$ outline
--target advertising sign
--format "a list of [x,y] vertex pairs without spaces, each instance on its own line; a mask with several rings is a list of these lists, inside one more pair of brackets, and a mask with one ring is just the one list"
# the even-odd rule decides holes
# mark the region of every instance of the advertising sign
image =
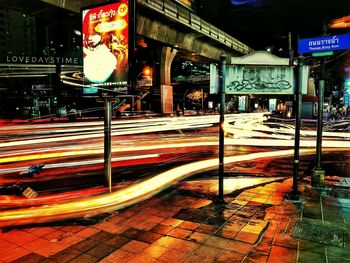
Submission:
[[276,110],[277,104],[277,99],[269,99],[269,112],[271,112],[275,110]]
[[[344,105],[350,106],[350,75],[346,77],[345,80],[344,94],[343,97],[344,95],[343,102],[344,100]],[[345,70],[346,72],[350,72],[349,70],[350,68],[346,68]]]
[[210,94],[216,94],[218,93],[219,79],[218,65],[216,64],[210,64]]
[[129,18],[128,1],[122,0],[113,3],[82,10],[82,29],[83,51],[83,68],[85,79],[84,86],[90,89],[84,94],[90,94],[97,90],[107,91],[111,90],[118,93],[127,93],[128,79],[129,27]]
[[241,111],[246,111],[246,106],[247,96],[239,96],[238,99],[238,110]]
[[328,36],[316,37],[318,38],[300,39],[298,42],[298,52],[301,53],[305,53],[320,52],[338,50],[350,49],[350,34],[344,34],[342,35]]

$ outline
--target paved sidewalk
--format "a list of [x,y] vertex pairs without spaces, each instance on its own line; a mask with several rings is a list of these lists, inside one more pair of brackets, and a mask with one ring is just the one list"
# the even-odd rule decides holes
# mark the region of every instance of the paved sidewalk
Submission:
[[[269,183],[227,195],[224,204],[219,204],[212,201],[212,196],[188,189],[174,187],[140,204],[116,213],[97,218],[19,228],[4,229],[0,235],[0,262],[119,262],[198,262],[202,263],[209,262],[350,262],[349,234],[350,204],[346,198],[332,197],[332,193],[310,188],[307,182],[300,183],[301,198],[297,203],[288,199],[292,184],[291,178],[279,182]],[[322,239],[316,240],[301,223],[314,226],[330,227],[335,244],[324,244]],[[316,236],[323,234],[315,229]],[[299,229],[294,228],[298,223]]]

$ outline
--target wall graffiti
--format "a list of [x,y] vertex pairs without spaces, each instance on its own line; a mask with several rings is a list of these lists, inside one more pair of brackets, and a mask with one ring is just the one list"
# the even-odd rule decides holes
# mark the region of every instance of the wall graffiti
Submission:
[[237,65],[237,66],[228,67],[226,77],[226,85],[225,92],[230,93],[242,94],[249,93],[293,93],[293,69],[289,67],[255,66]]
[[226,90],[226,91],[230,91],[231,90],[236,91],[259,90],[263,91],[266,90],[273,91],[277,91],[281,92],[285,90],[289,90],[292,86],[288,81],[284,80],[280,80],[276,82],[268,82],[258,81],[242,80],[241,82],[237,81],[234,81],[227,85]]

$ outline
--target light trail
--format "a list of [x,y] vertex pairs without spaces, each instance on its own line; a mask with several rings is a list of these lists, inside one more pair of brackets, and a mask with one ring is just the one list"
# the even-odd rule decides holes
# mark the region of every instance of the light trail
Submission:
[[[212,146],[217,146],[218,142],[217,140],[213,141],[209,141],[178,143],[164,143],[156,145],[133,145],[129,146],[113,145],[112,149],[112,153],[130,152],[151,150],[164,149],[180,148],[187,147]],[[59,157],[67,157],[85,155],[101,154],[104,153],[104,149],[88,149],[86,150],[80,150],[59,152],[35,154],[21,155],[17,156],[5,157],[0,158],[0,163],[18,162],[22,161],[35,160],[40,160]]]
[[[0,227],[28,224],[49,222],[67,219],[71,219],[81,217],[90,217],[102,213],[109,212],[127,207],[145,200],[155,195],[164,189],[177,182],[199,172],[209,170],[218,166],[218,158],[201,161],[180,166],[169,170],[163,173],[157,175],[152,178],[117,191],[107,195],[92,197],[79,201],[68,202],[64,204],[37,206],[39,207],[16,209],[0,212]],[[269,158],[277,158],[294,155],[294,150],[284,150],[280,151],[263,152],[237,156],[225,157],[225,165],[237,162],[248,161],[256,159]],[[314,153],[314,149],[303,149],[300,151],[302,155]],[[326,151],[348,151],[348,149],[329,149]]]
[[[138,183],[116,191],[111,194],[91,197],[84,199],[58,204],[43,205],[30,208],[13,209],[0,212],[0,227],[37,223],[50,222],[59,220],[93,216],[98,214],[117,210],[145,200],[153,196],[171,185],[192,175],[204,171],[211,170],[218,166],[218,158],[195,162],[174,168]],[[247,129],[244,136],[238,138],[227,138],[225,144],[230,145],[281,146],[294,147],[293,136],[289,136],[291,128],[287,126],[277,129],[273,129],[269,127],[265,127],[259,124],[264,119],[262,114],[244,116],[240,114],[228,119],[225,125],[225,131],[229,133],[232,131],[236,136],[237,130]],[[126,128],[125,130],[113,132],[114,136],[121,135],[126,135],[178,129],[189,129],[205,127],[209,127],[213,124],[213,120],[204,115],[198,122],[193,118],[186,118],[180,123],[181,118],[169,118],[167,124],[143,127]],[[164,143],[156,145],[134,145],[122,147],[115,152],[130,151],[137,151],[181,147],[197,147],[207,145],[213,145],[217,146],[217,140],[205,142],[178,143],[168,144]],[[265,158],[277,158],[294,155],[294,149],[280,151],[262,152],[250,154],[225,157],[225,164],[229,164],[233,163]],[[324,151],[349,151],[349,146],[348,141],[336,141],[323,141],[323,147],[333,147],[329,149],[324,149]],[[312,149],[301,149],[299,154],[310,154],[314,152],[315,140],[301,140],[301,147],[312,147]],[[80,152],[80,154],[91,154],[102,153],[102,149],[92,149],[84,151],[71,151],[66,152],[67,156],[73,156]],[[24,158],[52,158],[58,156],[49,156],[56,153],[46,153],[42,155],[32,155],[24,156]],[[51,140],[47,138],[42,140],[30,140],[29,144],[36,143],[57,142],[59,138],[55,138]],[[83,136],[66,136],[61,138],[64,141],[81,140]],[[104,136],[96,134],[92,135],[90,134],[83,138],[93,138],[91,136]],[[17,144],[15,143],[5,146],[21,145],[24,140]],[[235,121],[234,125],[227,124]],[[8,158],[14,158],[20,156],[12,156]],[[253,138],[251,137],[261,137],[261,139]],[[13,162],[22,160],[18,160],[12,159]],[[277,135],[278,139],[270,139],[276,137]],[[69,167],[69,162],[65,164]],[[239,118],[245,118],[244,121]]]
[[[104,159],[96,159],[94,160],[88,160],[73,162],[60,163],[52,164],[46,164],[44,169],[61,168],[71,167],[82,166],[87,165],[100,164],[104,162]],[[151,158],[156,158],[160,156],[159,154],[144,154],[146,155],[125,156],[112,158],[111,162],[117,162],[133,160]],[[28,168],[27,166],[25,167],[19,167],[3,169],[0,169],[0,174],[12,173],[17,172],[22,172],[26,171]]]
[[[127,125],[126,127],[132,128],[134,124],[135,125],[143,124],[142,125],[152,124],[152,123],[157,125],[161,124],[174,123],[190,123],[194,122],[207,123],[219,123],[219,115],[203,115],[205,116],[171,117],[163,117],[147,119],[138,119],[126,120],[120,119],[112,121],[112,126]],[[36,124],[16,125],[0,126],[0,131],[20,130],[27,129],[33,130],[40,129],[65,128],[93,126],[103,126],[103,121],[91,121],[89,122],[78,122],[60,123]],[[258,116],[263,115],[262,113],[242,113],[240,114],[226,114],[225,117],[228,120],[234,120],[242,118],[246,119],[255,118]]]
[[[127,121],[112,121],[112,136],[130,135],[137,134],[157,132],[176,130],[180,130],[202,128],[209,127],[219,122],[219,118],[216,114],[212,116],[179,117],[167,118],[160,118],[143,120]],[[56,142],[61,142],[73,140],[77,140],[97,138],[103,138],[103,125],[90,133],[92,134],[84,134],[80,132],[81,126],[85,127],[84,123],[49,124],[46,128],[69,127],[76,126],[80,134],[76,134],[70,129],[71,135],[58,136],[51,138],[55,135],[52,135],[48,138],[36,139],[38,138],[28,138],[21,140],[16,139],[14,140],[0,143],[0,148],[16,146],[21,146],[41,143]],[[2,129],[7,133],[11,133],[11,130],[21,129],[21,134],[23,133],[23,129],[40,129],[46,127],[42,124],[37,125],[32,125],[10,126],[0,127]],[[225,117],[230,121],[233,121],[240,118],[250,119],[262,115],[261,113],[247,113],[245,114],[231,114]],[[86,123],[86,126],[96,125],[97,121],[92,123]]]
[[[265,139],[243,138],[225,138],[225,145],[238,145],[251,146],[274,147],[294,147],[294,138],[288,140],[286,139],[269,139],[271,140]],[[323,140],[322,143],[322,148],[348,148],[350,151],[350,141],[330,140]],[[300,147],[311,148],[317,147],[316,146],[316,141],[314,140],[300,140]]]
[[[225,132],[236,135],[234,137],[257,137],[259,136],[280,138],[289,139],[294,137],[295,132],[295,128],[293,125],[282,123],[270,123],[266,124],[262,122],[267,120],[267,117],[262,116],[258,117],[254,119],[243,119],[237,120],[234,124],[230,124],[229,121],[225,121],[224,128]],[[321,134],[325,137],[335,138],[350,139],[350,132],[327,132],[325,131]],[[316,137],[318,131],[305,130],[301,130],[299,134],[303,137]],[[276,126],[275,128],[269,127],[268,124]]]
[[[0,148],[18,146],[30,145],[35,144],[41,143],[58,142],[63,142],[67,141],[87,139],[96,138],[101,138],[104,136],[103,133],[96,133],[98,134],[82,135],[75,135],[51,138],[28,140],[16,141],[0,143]],[[149,133],[165,131],[173,130],[190,129],[210,127],[210,124],[187,124],[185,125],[176,125],[164,127],[160,126],[152,127],[153,128],[148,127],[135,129],[130,129],[122,131],[112,132],[111,135],[112,136],[130,135],[135,134]]]
[[[212,169],[218,166],[218,158],[200,161],[180,166],[169,170],[144,181],[109,194],[95,197],[91,197],[84,200],[68,202],[64,204],[56,204],[41,206],[30,208],[15,209],[7,211],[0,212],[0,227],[28,224],[49,222],[66,219],[91,216],[124,208],[150,198],[171,185],[192,175],[200,172]],[[225,165],[233,163],[263,158],[281,157],[293,155],[294,150],[284,150],[280,151],[264,152],[236,156],[225,157]],[[300,154],[308,154],[315,151],[312,149],[303,149]],[[335,149],[338,151],[342,149]]]
[[[167,149],[193,147],[218,146],[218,140],[212,141],[204,141],[187,143],[164,143],[156,145],[140,145],[122,146],[118,145],[112,147],[112,153],[130,152],[163,149]],[[88,150],[69,151],[54,153],[31,154],[7,157],[0,158],[0,163],[18,162],[22,161],[37,160],[42,160],[52,158],[77,156],[86,155],[101,154],[105,151],[102,149],[86,149]],[[264,139],[242,138],[225,138],[225,145],[229,146],[230,145],[260,146],[267,147],[294,147],[294,141],[292,138],[286,139]],[[323,148],[350,148],[350,141],[323,140]],[[314,140],[300,140],[300,147],[316,147],[316,141]],[[8,173],[11,171],[20,171],[26,168],[22,167],[7,169],[0,169],[0,174]],[[68,164],[62,163],[57,165],[57,167],[66,165]],[[53,165],[47,164],[46,169]],[[95,160],[94,163],[99,163],[99,160]]]

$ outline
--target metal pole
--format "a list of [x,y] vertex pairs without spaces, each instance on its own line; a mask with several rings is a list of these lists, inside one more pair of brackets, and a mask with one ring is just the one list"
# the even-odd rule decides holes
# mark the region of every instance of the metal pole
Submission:
[[202,99],[202,104],[201,102],[202,106],[201,104],[202,108],[202,111],[204,111],[204,90],[202,87],[201,91]]
[[301,121],[302,99],[302,86],[303,78],[302,80],[303,66],[303,56],[299,56],[298,61],[298,68],[297,81],[296,85],[297,85],[295,92],[296,99],[295,128],[295,138],[294,155],[293,178],[292,198],[295,199],[299,199],[298,184],[299,175],[300,155],[299,153],[300,149],[300,135]]
[[[136,10],[137,6],[136,4],[136,0],[130,0],[129,3],[130,16],[129,21],[129,76],[130,88],[129,93],[131,94],[135,94],[136,92]],[[130,106],[130,110],[131,112],[134,108],[133,104],[132,103]]]
[[[46,55],[47,57],[51,57],[51,51],[49,41],[49,28],[47,27],[45,27],[46,46],[47,50],[46,48],[47,53]],[[48,110],[48,114],[51,114],[51,106],[50,101],[52,97],[52,89],[53,91],[52,82],[52,73],[50,73],[48,74],[49,80],[49,88],[51,89],[49,98],[48,99],[48,106],[49,106]]]
[[227,58],[225,53],[222,53],[220,57],[219,78],[218,92],[220,99],[220,116],[219,139],[219,170],[218,201],[220,202],[224,202],[224,184],[223,186],[224,176],[224,130],[223,128],[224,124],[225,102],[225,78],[226,58]]
[[290,31],[288,34],[288,42],[289,58],[289,66],[293,66],[294,58],[294,52],[292,46],[292,34]]
[[111,160],[111,118],[112,114],[111,107],[111,102],[109,99],[105,99],[104,102],[104,154],[104,172],[106,184],[109,188],[109,193],[113,192],[112,191],[111,187],[112,183]]
[[322,142],[323,120],[323,113],[324,93],[324,89],[325,85],[324,74],[325,69],[324,65],[324,61],[322,59],[320,69],[320,76],[318,94],[318,100],[317,123],[317,130],[316,153],[316,160],[315,169],[314,167],[311,183],[312,186],[323,186],[324,184],[325,176],[325,172],[322,168],[321,166],[322,148]]

